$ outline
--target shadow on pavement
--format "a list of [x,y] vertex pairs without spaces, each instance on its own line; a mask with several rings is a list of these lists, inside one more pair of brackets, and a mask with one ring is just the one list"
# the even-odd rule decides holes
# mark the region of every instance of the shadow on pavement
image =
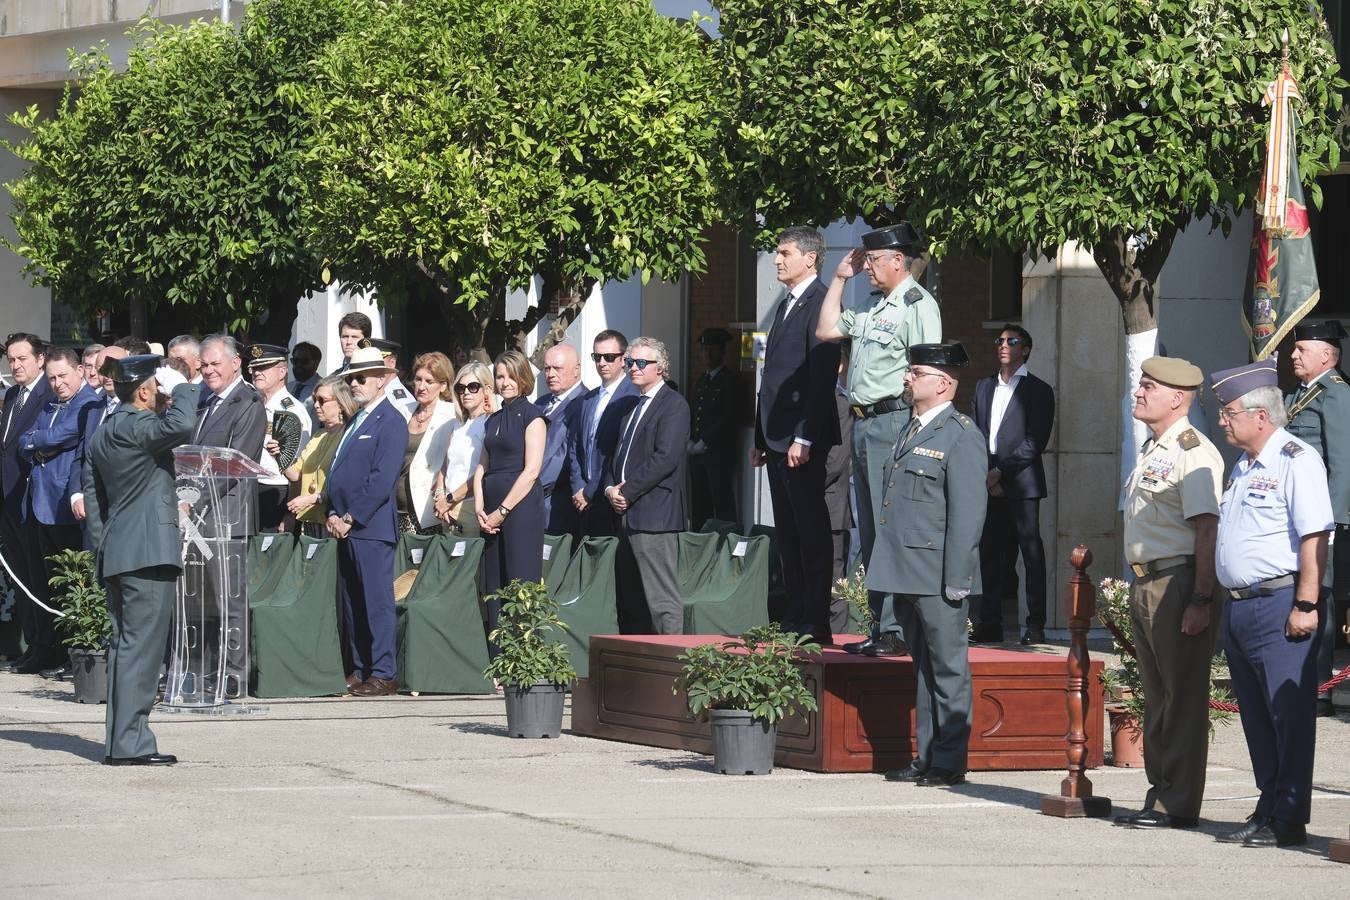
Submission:
[[693,771],[714,774],[713,761],[712,756],[693,755],[674,759],[666,758],[657,758],[634,760],[634,765],[666,771]]
[[59,732],[0,729],[0,740],[22,743],[39,750],[61,751],[91,761],[101,761],[104,756],[104,747],[102,743]]
[[505,725],[499,725],[480,722],[457,722],[443,726],[464,733],[489,735],[501,737],[509,737],[509,732]]

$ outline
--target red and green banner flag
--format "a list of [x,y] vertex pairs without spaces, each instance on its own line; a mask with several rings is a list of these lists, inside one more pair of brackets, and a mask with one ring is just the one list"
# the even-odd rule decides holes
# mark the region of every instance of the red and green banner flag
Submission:
[[1291,101],[1302,98],[1286,62],[1276,80],[1268,85],[1263,102],[1271,108],[1264,173],[1256,198],[1254,235],[1243,307],[1243,323],[1249,335],[1252,360],[1269,358],[1283,338],[1317,304],[1320,293],[1309,227],[1309,219],[1299,175],[1296,146],[1298,120]]

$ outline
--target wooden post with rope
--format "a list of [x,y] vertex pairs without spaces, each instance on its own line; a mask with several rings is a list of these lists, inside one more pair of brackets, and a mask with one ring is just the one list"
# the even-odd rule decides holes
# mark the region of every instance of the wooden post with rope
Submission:
[[1041,814],[1065,818],[1102,818],[1110,815],[1112,808],[1111,799],[1093,795],[1093,786],[1086,774],[1087,746],[1088,740],[1085,731],[1088,710],[1095,688],[1090,682],[1090,659],[1087,648],[1087,637],[1095,612],[1095,589],[1086,571],[1093,558],[1088,547],[1080,544],[1071,553],[1070,560],[1073,571],[1066,589],[1066,606],[1070,636],[1070,645],[1067,660],[1067,683],[1066,692],[1069,726],[1066,738],[1067,774],[1061,785],[1060,795],[1043,795],[1041,802]]

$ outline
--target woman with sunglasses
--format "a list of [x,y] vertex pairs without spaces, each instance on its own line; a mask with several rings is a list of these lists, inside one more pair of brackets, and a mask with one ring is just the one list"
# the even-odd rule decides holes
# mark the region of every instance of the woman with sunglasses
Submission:
[[491,368],[485,363],[473,361],[462,366],[455,378],[453,391],[457,421],[451,432],[443,466],[438,476],[434,492],[436,517],[456,533],[471,536],[478,536],[479,532],[475,506],[472,496],[472,479],[477,468],[483,445],[484,427],[488,417],[495,409]]
[[432,352],[419,355],[414,362],[412,392],[417,405],[408,421],[409,442],[397,487],[398,520],[400,533],[428,534],[442,531],[442,525],[436,516],[435,489],[440,478],[455,419],[455,413],[450,386],[452,371],[449,359],[442,353]]
[[[474,478],[474,492],[479,528],[485,538],[482,592],[489,595],[514,579],[541,581],[544,516],[543,495],[538,481],[546,443],[547,422],[541,409],[528,399],[535,381],[528,359],[520,351],[506,351],[495,360],[495,382],[503,407],[489,417],[485,425],[484,446]],[[491,601],[486,608],[489,634],[496,627],[500,604]],[[490,644],[490,653],[495,656],[497,647]]]
[[320,429],[310,440],[295,463],[283,472],[291,487],[291,498],[287,504],[288,510],[295,516],[299,533],[316,538],[327,538],[324,490],[327,475],[347,422],[357,412],[357,405],[346,382],[336,373],[319,381],[311,395]]

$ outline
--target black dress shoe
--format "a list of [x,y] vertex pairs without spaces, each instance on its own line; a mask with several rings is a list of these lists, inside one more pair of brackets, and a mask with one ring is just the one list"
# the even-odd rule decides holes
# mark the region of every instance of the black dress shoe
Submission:
[[839,647],[845,652],[857,655],[861,655],[864,648],[871,645],[877,638],[875,631],[867,638],[862,641],[844,643]]
[[22,664],[16,667],[15,671],[20,674],[38,674],[51,669],[58,668],[68,661],[68,655],[57,653],[42,653],[32,655]]
[[1234,831],[1218,835],[1216,840],[1222,843],[1245,844],[1249,837],[1267,827],[1268,818],[1254,814],[1249,816],[1245,825]]
[[951,771],[936,767],[928,769],[914,781],[917,786],[952,786],[966,782],[965,773]]
[[861,643],[855,652],[868,657],[897,657],[909,655],[909,649],[905,642],[893,633],[884,633],[876,639],[870,639]]
[[19,666],[23,665],[30,659],[31,655],[30,651],[26,650],[15,658],[7,661],[4,665],[5,671],[16,671]]
[[915,782],[927,772],[927,769],[919,766],[912,761],[909,765],[902,769],[889,770],[884,774],[885,780],[893,782]]
[[1248,835],[1241,843],[1246,847],[1284,847],[1307,844],[1306,826],[1299,824],[1288,823],[1272,817],[1265,820],[1264,826]]
[[1035,627],[1028,627],[1020,639],[1020,644],[1026,646],[1046,643],[1046,636],[1043,628]]
[[1316,696],[1316,710],[1315,715],[1318,717],[1331,717],[1335,715],[1335,708],[1331,696],[1326,694]]
[[1121,826],[1144,829],[1186,829],[1198,827],[1199,822],[1198,817],[1190,817],[1176,816],[1151,809],[1145,809],[1138,812],[1115,817],[1114,823]]
[[970,644],[991,644],[1002,643],[1004,639],[1003,628],[1001,624],[981,623],[973,626],[969,640]]
[[176,756],[168,754],[153,753],[140,756],[125,758],[108,756],[104,758],[103,764],[110,766],[156,766],[173,765],[178,761]]

